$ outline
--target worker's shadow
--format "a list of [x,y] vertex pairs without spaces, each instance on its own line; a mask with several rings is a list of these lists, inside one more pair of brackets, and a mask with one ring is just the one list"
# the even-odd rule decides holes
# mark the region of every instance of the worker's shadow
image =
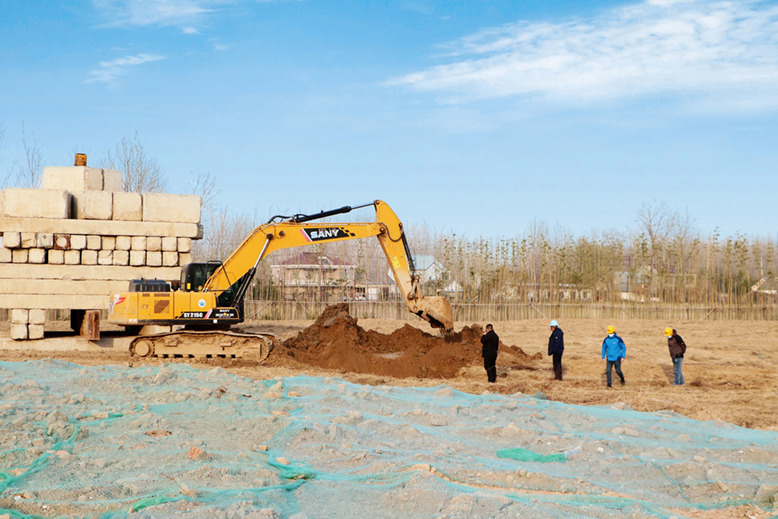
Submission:
[[671,385],[674,383],[675,377],[673,367],[672,365],[668,366],[667,364],[658,364],[659,369],[663,372],[669,384]]

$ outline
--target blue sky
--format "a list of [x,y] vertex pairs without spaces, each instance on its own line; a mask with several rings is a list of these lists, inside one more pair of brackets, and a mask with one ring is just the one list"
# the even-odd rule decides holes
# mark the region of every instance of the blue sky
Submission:
[[101,0],[68,2],[0,0],[0,120],[6,132],[0,155],[0,174],[22,158],[21,134],[40,143],[46,165],[68,165],[76,148],[89,154],[91,164],[124,137],[137,135],[168,176],[170,192],[188,192],[193,173],[212,172],[220,182],[219,204],[261,217],[280,212],[316,211],[383,198],[406,221],[473,236],[513,236],[538,220],[584,235],[593,230],[626,229],[641,203],[662,203],[694,217],[700,230],[776,237],[778,216],[778,7],[774,2],[653,0],[646,2],[407,1],[357,2],[222,0]]

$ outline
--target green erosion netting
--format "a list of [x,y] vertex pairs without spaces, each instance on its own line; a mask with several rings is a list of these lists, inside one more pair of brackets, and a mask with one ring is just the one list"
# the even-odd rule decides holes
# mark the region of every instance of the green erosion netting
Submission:
[[[552,402],[523,395],[469,395],[444,386],[433,388],[372,387],[307,376],[261,381],[232,376],[222,369],[198,370],[182,364],[133,368],[110,366],[86,368],[59,361],[0,363],[0,414],[0,512],[16,517],[64,517],[319,518],[406,517],[681,518],[686,511],[752,504],[772,511],[778,476],[778,433],[745,429],[721,422],[696,422],[672,412],[638,413],[625,406],[585,407]],[[497,456],[503,450],[517,458]]]

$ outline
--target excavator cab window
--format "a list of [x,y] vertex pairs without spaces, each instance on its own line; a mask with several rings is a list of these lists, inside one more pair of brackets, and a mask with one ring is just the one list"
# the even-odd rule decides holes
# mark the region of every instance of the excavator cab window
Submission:
[[181,290],[188,292],[191,291],[200,292],[205,283],[220,265],[218,262],[209,262],[207,263],[190,263],[183,268],[181,274]]

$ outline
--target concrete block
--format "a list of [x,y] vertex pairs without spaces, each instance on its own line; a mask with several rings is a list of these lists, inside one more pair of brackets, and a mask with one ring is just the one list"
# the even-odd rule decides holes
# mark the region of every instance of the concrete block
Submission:
[[46,311],[43,309],[29,309],[29,315],[28,324],[41,325],[45,324],[46,320]]
[[28,259],[29,249],[12,249],[12,263],[27,263]]
[[99,250],[98,253],[98,259],[97,261],[99,265],[113,265],[113,250]]
[[102,239],[102,249],[107,250],[114,250],[116,247],[116,237],[110,236],[103,236]]
[[71,192],[86,191],[90,190],[101,191],[103,188],[103,170],[99,168],[94,168],[83,166],[71,166],[67,167],[47,167],[43,168],[41,183],[42,189],[48,189],[65,190]]
[[37,242],[36,233],[24,232],[21,235],[21,247],[26,249],[33,248],[37,246]]
[[191,238],[183,237],[179,237],[177,240],[178,244],[177,248],[179,253],[187,253],[191,252],[191,242],[192,242]]
[[72,193],[72,206],[71,215],[75,218],[85,220],[111,220],[113,211],[113,193],[101,191],[81,191]]
[[113,250],[113,265],[119,265],[124,266],[129,265],[129,259],[130,251],[124,250]]
[[103,191],[120,192],[122,191],[122,181],[123,179],[121,171],[109,169],[103,169]]
[[30,324],[27,326],[28,330],[28,340],[38,340],[44,338],[44,326],[39,324]]
[[28,263],[35,264],[41,264],[46,263],[46,249],[33,248],[35,249],[29,249]]
[[133,236],[131,242],[131,250],[142,251],[146,251],[147,242],[147,238],[144,236]]
[[11,263],[13,260],[13,255],[12,250],[4,247],[0,247],[0,263]]
[[162,241],[161,237],[155,236],[148,236],[146,243],[146,250],[154,252],[161,251],[162,249]]
[[87,241],[87,237],[83,235],[71,235],[70,240],[70,248],[76,250],[81,250],[86,248]]
[[143,196],[143,221],[150,222],[164,222],[199,223],[201,215],[201,197],[194,195],[180,195],[161,193],[145,193]]
[[50,249],[54,247],[54,233],[37,233],[36,236],[37,243],[36,247],[44,249]]
[[10,338],[14,340],[27,340],[28,336],[28,324],[13,324],[10,328]]
[[126,221],[142,221],[143,217],[142,204],[143,199],[141,193],[127,192],[115,192],[113,198],[113,220]]
[[162,237],[162,252],[178,252],[178,238],[174,237]]
[[148,251],[146,255],[146,264],[149,266],[162,266],[162,252],[156,251]]
[[127,251],[131,249],[131,238],[128,236],[117,236],[116,241],[115,250],[123,250]]
[[146,250],[130,250],[130,266],[144,266],[146,262]]
[[94,250],[82,250],[81,253],[81,265],[96,265],[98,260],[98,251]]
[[55,264],[60,265],[65,263],[65,252],[67,251],[55,249],[48,250],[47,259],[48,264]]
[[0,232],[40,232],[79,235],[140,236],[167,236],[188,237],[194,239],[202,239],[202,228],[201,224],[184,223],[144,222],[140,221],[90,220],[39,218],[13,218],[0,216]]
[[12,309],[11,314],[11,320],[12,324],[28,324],[29,320],[29,310],[25,309]]
[[3,234],[3,246],[9,249],[20,248],[21,244],[21,233],[9,231],[5,231]]
[[81,262],[81,250],[69,250],[64,252],[64,263],[67,265],[79,265]]
[[187,265],[192,262],[192,254],[190,253],[179,253],[179,266],[183,266]]
[[70,217],[70,194],[64,190],[35,189],[27,188],[6,188],[0,194],[2,200],[3,216],[18,218],[37,218],[66,219]]
[[90,235],[86,237],[86,248],[90,250],[98,250],[102,249],[102,237],[98,235]]
[[178,252],[170,252],[164,251],[166,252],[162,252],[162,265],[168,267],[178,266]]
[[53,248],[60,250],[67,250],[71,248],[71,236],[67,234],[53,234]]

